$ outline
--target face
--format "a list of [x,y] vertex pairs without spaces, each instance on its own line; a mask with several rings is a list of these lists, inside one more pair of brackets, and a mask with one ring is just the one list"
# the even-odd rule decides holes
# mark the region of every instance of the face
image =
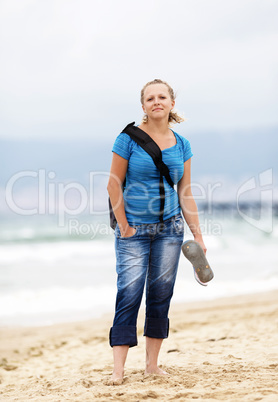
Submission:
[[150,119],[160,119],[168,117],[171,110],[175,106],[175,101],[171,99],[170,94],[166,85],[164,84],[153,84],[148,86],[147,86],[144,92],[144,102],[142,106],[143,110],[147,115]]

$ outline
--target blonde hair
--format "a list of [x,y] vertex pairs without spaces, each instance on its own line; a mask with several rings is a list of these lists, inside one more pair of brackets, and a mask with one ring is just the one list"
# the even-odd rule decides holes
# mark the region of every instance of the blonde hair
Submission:
[[[167,86],[171,99],[173,102],[175,100],[176,96],[171,86],[165,81],[163,81],[159,79],[153,79],[155,80],[149,82],[145,84],[141,91],[141,103],[143,106],[144,100],[144,96],[145,90],[149,85],[158,84],[163,84]],[[176,111],[171,110],[169,114],[169,118],[168,119],[169,125],[182,122],[186,119],[183,117]],[[142,119],[142,123],[147,123],[149,117],[145,114]]]

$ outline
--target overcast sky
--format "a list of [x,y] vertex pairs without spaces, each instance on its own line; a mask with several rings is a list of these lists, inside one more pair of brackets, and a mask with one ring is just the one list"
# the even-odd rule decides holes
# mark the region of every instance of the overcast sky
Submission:
[[139,124],[141,116],[140,91],[145,82],[157,78],[166,79],[177,92],[176,107],[188,118],[187,129],[193,132],[212,130],[224,133],[232,129],[236,130],[273,127],[278,126],[277,102],[278,86],[277,74],[278,68],[278,1],[274,0],[118,0],[0,0],[0,55],[0,98],[1,138],[111,138],[127,123],[134,120]]

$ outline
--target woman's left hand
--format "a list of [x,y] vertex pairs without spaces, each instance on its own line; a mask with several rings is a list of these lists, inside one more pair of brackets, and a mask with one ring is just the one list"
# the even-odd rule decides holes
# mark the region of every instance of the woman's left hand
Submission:
[[200,244],[205,254],[206,254],[207,249],[205,245],[202,237],[195,237],[194,240]]

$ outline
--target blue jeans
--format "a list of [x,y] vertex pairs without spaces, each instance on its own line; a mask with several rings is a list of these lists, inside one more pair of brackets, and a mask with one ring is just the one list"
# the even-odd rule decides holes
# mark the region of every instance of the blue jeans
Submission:
[[146,281],[146,314],[144,330],[144,335],[153,338],[168,338],[169,327],[168,311],[174,288],[184,231],[184,223],[180,214],[165,221],[163,226],[159,223],[135,226],[136,232],[132,237],[122,238],[118,226],[115,230],[116,267],[118,276],[117,287],[116,310],[112,328],[110,330],[110,346],[127,345],[131,347],[137,345],[137,333],[136,326],[138,313]]

